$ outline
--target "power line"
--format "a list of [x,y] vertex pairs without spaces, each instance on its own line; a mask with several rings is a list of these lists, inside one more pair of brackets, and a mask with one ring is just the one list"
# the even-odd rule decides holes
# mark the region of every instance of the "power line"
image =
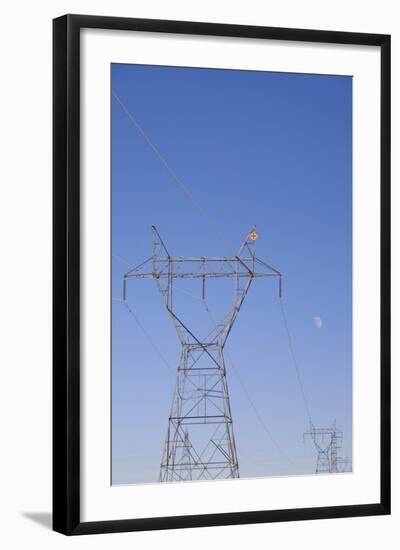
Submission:
[[127,309],[130,314],[144,334],[148,341],[155,351],[161,360],[173,376],[175,377],[175,372],[169,364],[148,332],[144,327],[137,316],[133,311],[126,301],[120,300],[113,298],[113,301],[123,304]]
[[[287,461],[293,465],[292,461],[280,446],[268,428],[263,419],[249,393],[239,373],[234,364],[231,356],[227,350],[225,350],[226,355],[237,378],[242,389],[260,424],[263,429],[272,443],[274,444],[276,448]],[[214,324],[216,323],[215,319],[210,310],[205,299],[203,299],[204,306]]]
[[313,425],[312,419],[302,379],[300,372],[300,370],[296,356],[290,331],[282,299],[280,301],[280,308],[287,337],[290,351],[292,359],[295,369],[297,378],[303,401],[308,418],[311,425]]
[[290,458],[283,450],[275,439],[265,423],[255,404],[250,395],[246,387],[243,382],[238,370],[235,366],[230,355],[227,350],[225,352],[227,357],[240,384],[244,393],[248,400],[259,422],[263,429],[282,456],[291,464],[294,465],[293,461]]
[[165,168],[170,174],[183,193],[185,194],[192,204],[192,205],[201,215],[209,226],[223,243],[227,246],[227,241],[213,220],[200,205],[178,175],[176,173],[159,150],[136,120],[132,114],[118,95],[113,89],[112,91],[112,95],[118,103],[123,111],[131,122],[139,132],[147,144]]
[[126,260],[119,256],[113,254],[112,256],[113,258],[114,259],[124,264],[125,264],[131,268],[135,267]]

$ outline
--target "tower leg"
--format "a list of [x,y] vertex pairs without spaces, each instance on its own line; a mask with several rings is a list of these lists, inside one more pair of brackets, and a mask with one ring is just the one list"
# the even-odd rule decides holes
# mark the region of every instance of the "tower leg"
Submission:
[[330,462],[329,458],[328,453],[327,451],[319,451],[318,454],[317,460],[316,473],[329,473],[331,470]]
[[177,380],[170,414],[160,470],[160,482],[196,480],[238,478],[239,472],[224,361],[221,345],[217,343],[205,344],[184,344],[177,374]]

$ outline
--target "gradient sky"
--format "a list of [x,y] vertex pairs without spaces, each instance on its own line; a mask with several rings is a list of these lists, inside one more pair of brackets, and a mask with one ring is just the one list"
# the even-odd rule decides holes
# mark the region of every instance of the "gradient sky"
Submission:
[[[257,255],[283,272],[284,304],[314,424],[326,428],[335,421],[344,434],[342,456],[351,457],[352,423],[351,257],[352,205],[352,77],[141,66],[114,64],[112,68],[112,87],[208,215],[218,224],[228,244],[222,243],[185,196],[114,99],[112,104],[112,253],[135,265],[152,255],[151,224],[155,224],[172,255],[234,255],[254,223],[258,226]],[[314,473],[316,454],[311,441],[303,442],[303,433],[309,426],[287,340],[274,281],[267,279],[258,281],[251,288],[228,341],[227,350],[271,438],[256,415],[233,369],[227,361],[227,374],[241,477]],[[112,302],[112,483],[157,482],[175,379],[122,303]],[[172,369],[176,369],[180,354],[180,343],[153,281],[131,280],[127,301]],[[112,263],[112,296],[118,300],[122,295],[122,276],[130,267],[115,259]],[[196,300],[187,295],[186,306],[195,308]],[[319,329],[315,317],[321,317],[322,325]]]

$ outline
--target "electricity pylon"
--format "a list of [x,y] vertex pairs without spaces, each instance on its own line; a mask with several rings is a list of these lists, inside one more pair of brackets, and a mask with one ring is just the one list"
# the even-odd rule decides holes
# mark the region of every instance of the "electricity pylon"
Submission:
[[352,460],[347,457],[343,458],[345,459],[339,459],[337,462],[338,466],[338,470],[340,473],[351,472],[352,472]]
[[[153,254],[149,259],[124,275],[124,302],[126,298],[128,279],[154,279],[182,346],[181,356],[177,371],[177,379],[168,424],[160,468],[159,481],[165,482],[210,479],[239,478],[239,470],[223,351],[228,337],[251,285],[256,278],[267,277],[279,277],[279,292],[281,296],[281,273],[255,256],[255,243],[258,237],[255,227],[248,235],[236,256],[222,257],[171,256],[156,228],[152,225],[153,243]],[[198,279],[201,285],[201,298],[205,303],[206,285],[209,279],[234,279],[234,298],[233,305],[223,319],[217,322],[213,319],[213,326],[204,337],[195,334],[196,330],[189,327],[177,309],[174,296],[175,280]],[[197,320],[191,316],[191,322]]]
[[317,450],[317,455],[316,474],[323,473],[337,473],[341,471],[337,466],[343,461],[338,456],[338,449],[340,449],[343,438],[342,432],[336,428],[336,422],[329,428],[316,428],[311,422],[309,431],[304,434],[305,437],[309,436],[312,440]]

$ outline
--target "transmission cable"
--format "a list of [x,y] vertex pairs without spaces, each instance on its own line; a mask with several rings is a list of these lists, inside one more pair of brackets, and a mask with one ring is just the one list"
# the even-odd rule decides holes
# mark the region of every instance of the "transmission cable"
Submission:
[[229,247],[225,238],[214,221],[205,211],[200,205],[178,175],[176,173],[159,150],[136,120],[130,110],[126,106],[116,92],[112,89],[112,95],[118,103],[123,111],[131,122],[139,132],[147,144],[162,164],[172,177],[175,182],[190,201],[192,205],[201,215],[209,226],[224,244]]
[[292,465],[294,464],[290,457],[283,450],[266,425],[263,419],[249,393],[240,375],[238,370],[235,366],[229,353],[228,350],[225,350],[226,355],[245,395],[247,398],[260,424],[276,448],[285,459]]
[[126,260],[119,256],[113,254],[112,256],[113,258],[114,259],[130,267],[130,268],[134,268],[134,266]]
[[[167,368],[175,380],[176,378],[176,370],[173,369],[160,350],[149,333],[145,328],[138,317],[133,311],[127,301],[120,300],[115,298],[112,300],[125,306],[130,314],[145,336],[151,346]],[[199,388],[194,382],[190,380],[191,385],[198,391]]]
[[[226,348],[225,353],[237,378],[242,389],[258,420],[261,426],[267,435],[270,440],[275,446],[280,453],[290,464],[294,465],[293,461],[290,458],[286,453],[281,447],[271,433],[264,421],[249,393],[239,373],[238,369],[236,369],[235,365],[229,352]],[[210,317],[210,318],[215,325],[216,323],[215,319],[210,310],[205,299],[202,299],[204,306]]]
[[150,344],[153,348],[159,357],[175,379],[176,374],[174,370],[169,364],[148,332],[144,327],[137,316],[129,305],[126,301],[120,300],[113,298],[113,301],[123,304],[127,309],[130,314],[145,336]]
[[310,409],[306,395],[302,378],[294,347],[293,342],[286,315],[284,305],[282,299],[279,300],[282,317],[289,346],[291,356],[295,370],[298,383],[302,397],[307,416],[311,425],[314,425],[312,419]]

